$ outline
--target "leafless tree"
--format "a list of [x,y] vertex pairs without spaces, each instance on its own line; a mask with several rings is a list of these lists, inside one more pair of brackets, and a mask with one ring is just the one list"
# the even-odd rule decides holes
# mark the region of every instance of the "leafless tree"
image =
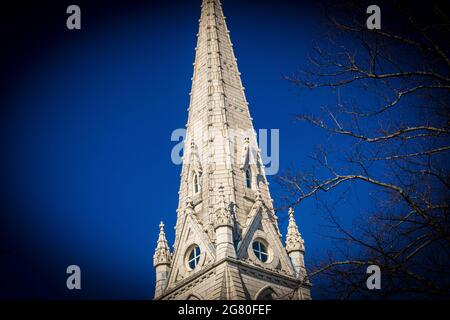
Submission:
[[[291,205],[300,206],[305,199],[314,198],[321,201],[346,186],[367,184],[375,191],[371,199],[371,210],[354,222],[350,228],[340,223],[340,217],[333,208],[326,207],[324,211],[335,231],[332,237],[336,247],[326,259],[318,263],[309,271],[313,284],[325,283],[334,298],[450,298],[449,168],[450,132],[449,109],[450,76],[450,21],[444,6],[437,2],[427,1],[423,8],[407,3],[381,4],[382,28],[378,30],[367,30],[365,8],[372,3],[347,3],[339,8],[334,7],[330,20],[331,29],[328,36],[314,47],[307,68],[284,78],[296,85],[305,89],[331,91],[337,96],[335,104],[322,106],[313,114],[299,113],[297,120],[325,131],[329,140],[313,156],[317,164],[310,173],[304,168],[280,177],[280,182],[289,192]],[[382,273],[382,290],[368,290],[366,284],[368,265],[379,265]],[[345,196],[352,196],[350,189]]]

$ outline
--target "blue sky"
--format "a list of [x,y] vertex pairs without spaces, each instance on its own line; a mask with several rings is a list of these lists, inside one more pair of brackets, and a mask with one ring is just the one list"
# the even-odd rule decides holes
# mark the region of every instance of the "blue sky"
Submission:
[[[160,219],[166,223],[169,242],[173,242],[173,227],[175,223],[180,167],[172,164],[169,154],[175,143],[170,141],[171,132],[186,123],[197,29],[201,1],[185,1],[158,7],[146,6],[124,12],[106,12],[100,21],[92,21],[88,12],[83,12],[82,30],[78,32],[63,32],[56,41],[42,50],[36,49],[31,60],[23,61],[20,75],[10,85],[11,90],[4,96],[1,123],[3,165],[1,187],[4,206],[2,217],[6,231],[2,233],[3,271],[11,275],[5,284],[9,296],[40,298],[102,298],[149,299],[153,296],[154,276],[152,260]],[[280,172],[292,167],[302,170],[311,165],[310,153],[320,144],[327,143],[327,139],[320,131],[294,121],[293,114],[313,111],[321,105],[333,103],[335,98],[328,92],[300,91],[282,79],[282,75],[294,72],[305,66],[313,41],[319,41],[325,34],[318,8],[289,2],[224,1],[223,6],[254,122],[255,128],[280,129]],[[330,242],[322,237],[324,223],[312,199],[297,209],[296,217],[307,246],[307,260],[320,256],[330,247]],[[65,267],[71,264],[81,265],[83,291],[69,293],[65,288]],[[349,221],[356,200],[364,208],[366,199],[350,199],[336,209]],[[269,177],[274,199],[282,195],[273,178]],[[286,212],[280,212],[280,228],[284,234],[287,227]]]

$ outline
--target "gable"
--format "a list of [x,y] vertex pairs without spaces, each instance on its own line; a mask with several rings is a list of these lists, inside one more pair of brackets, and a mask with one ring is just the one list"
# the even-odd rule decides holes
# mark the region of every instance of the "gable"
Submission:
[[[193,214],[185,214],[185,216],[180,234],[180,238],[177,242],[172,262],[170,274],[169,275],[168,288],[176,284],[175,283],[195,274],[201,270],[207,265],[213,262],[215,258],[215,248],[200,226],[199,223]],[[196,246],[198,246],[200,250],[200,255],[197,266],[193,270],[188,266],[187,257],[191,249]]]
[[[237,259],[247,261],[258,266],[276,271],[283,271],[290,275],[296,275],[288,255],[281,241],[281,237],[278,233],[278,229],[275,227],[273,219],[269,216],[267,208],[263,205],[262,205],[257,208],[253,208],[249,215],[249,220],[246,227],[244,229],[242,239],[238,245],[237,254]],[[268,260],[264,262],[259,259],[255,254],[252,246],[255,241],[259,241],[267,247]]]

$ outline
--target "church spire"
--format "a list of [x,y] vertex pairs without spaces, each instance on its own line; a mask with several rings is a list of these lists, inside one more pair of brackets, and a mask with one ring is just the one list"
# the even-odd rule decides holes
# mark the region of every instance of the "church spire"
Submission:
[[304,241],[302,238],[294,218],[294,210],[291,208],[289,208],[289,221],[287,233],[286,238],[286,249],[288,253],[292,252],[293,251],[299,251],[304,252],[305,250],[304,245]]
[[[193,203],[196,217],[206,230],[210,239],[214,241],[214,223],[213,218],[217,208],[217,187],[221,185],[224,195],[233,209],[232,213],[238,226],[244,226],[248,218],[248,214],[258,191],[260,196],[257,200],[262,202],[273,211],[273,206],[258,147],[256,137],[245,94],[225,17],[220,0],[203,0],[197,40],[188,118],[180,186],[175,248],[181,236],[180,234],[187,211],[192,212],[189,203]],[[240,235],[237,228],[233,233],[238,242]]]
[[166,239],[164,228],[165,224],[161,221],[159,226],[160,230],[159,237],[157,242],[157,246],[154,255],[154,266],[157,267],[158,265],[165,264],[170,264],[171,260],[171,256],[169,247],[168,243]]
[[[257,140],[228,29],[220,0],[202,0],[189,107],[184,146],[173,256],[168,255],[168,247],[160,252],[163,262],[157,265],[158,299],[257,299],[270,296],[281,296],[295,292],[294,298],[309,298],[309,289],[299,280],[293,262],[298,254],[293,252],[291,259],[282,243]],[[274,283],[286,283],[272,289]],[[167,246],[163,235],[163,248]]]
[[286,237],[286,250],[288,253],[295,270],[298,277],[306,277],[306,272],[304,262],[304,251],[305,253],[304,241],[298,229],[296,222],[294,218],[294,210],[291,208],[289,208],[289,220],[288,229]]
[[169,247],[168,243],[166,239],[164,228],[164,224],[161,220],[160,226],[159,224],[160,231],[156,249],[153,258],[153,264],[156,270],[156,281],[155,298],[160,296],[164,291],[167,285],[167,280],[171,262],[171,256]]

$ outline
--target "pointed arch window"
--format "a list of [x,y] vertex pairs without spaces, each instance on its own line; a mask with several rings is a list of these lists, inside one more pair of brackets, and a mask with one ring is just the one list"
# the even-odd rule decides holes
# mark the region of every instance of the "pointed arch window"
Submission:
[[193,186],[194,194],[195,194],[199,193],[200,189],[198,174],[196,173],[194,173],[193,182]]
[[252,188],[252,177],[250,168],[248,168],[245,170],[245,174],[246,186],[249,190],[250,189]]
[[196,245],[193,247],[192,247],[188,257],[188,262],[187,260],[190,269],[193,270],[196,268],[199,262],[201,253],[200,248]]
[[261,289],[257,294],[255,300],[274,300],[278,297],[277,296],[274,290],[270,287],[268,287]]

